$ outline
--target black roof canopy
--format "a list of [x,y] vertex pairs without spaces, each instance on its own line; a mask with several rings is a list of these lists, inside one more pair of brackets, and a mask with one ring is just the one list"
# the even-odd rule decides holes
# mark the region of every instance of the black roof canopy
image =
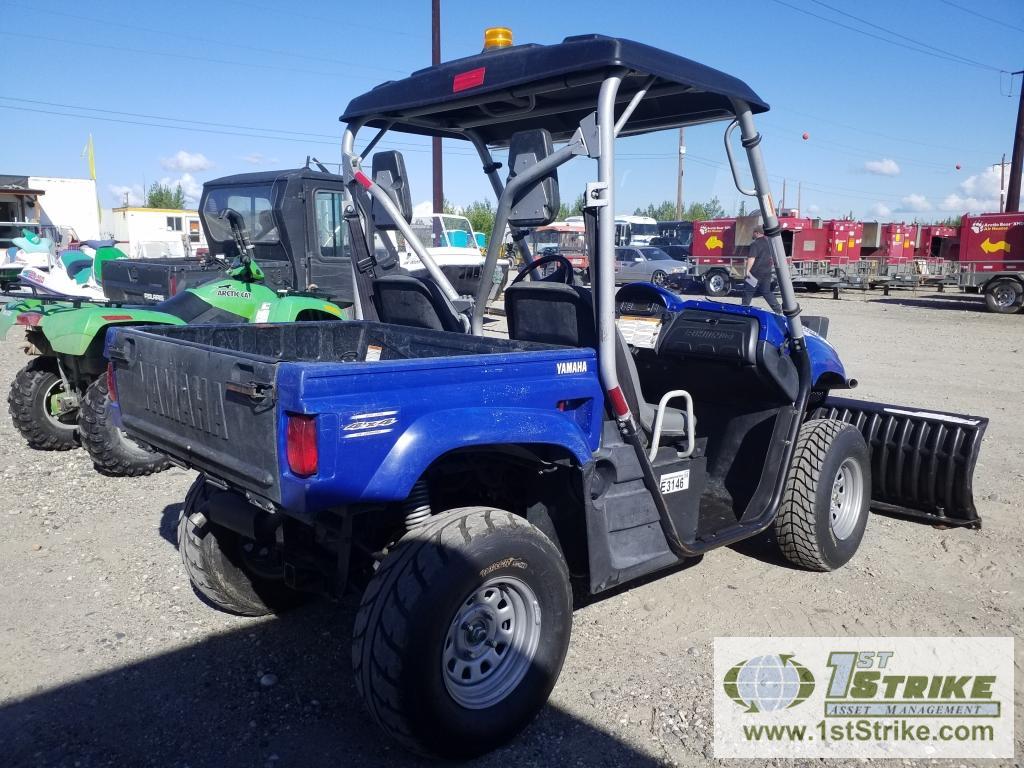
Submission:
[[767,104],[743,81],[683,57],[630,40],[594,35],[569,37],[555,45],[528,44],[492,50],[420,70],[402,80],[385,82],[351,101],[340,119],[346,122],[363,121],[374,128],[389,125],[394,131],[465,139],[466,130],[473,130],[490,145],[501,145],[518,130],[546,128],[556,141],[569,139],[583,117],[595,110],[601,81],[616,71],[627,71],[617,100],[627,102],[652,75],[657,79],[621,133],[627,135],[733,117],[732,98],[747,102],[755,114],[769,110]]

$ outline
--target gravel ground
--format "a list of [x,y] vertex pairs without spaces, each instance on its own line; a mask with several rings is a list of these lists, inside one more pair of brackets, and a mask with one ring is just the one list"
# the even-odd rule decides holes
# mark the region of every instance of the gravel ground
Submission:
[[[28,450],[5,414],[0,420],[0,526],[0,631],[0,746],[7,766],[238,766],[419,765],[375,731],[356,698],[348,660],[353,607],[321,601],[283,618],[257,621],[220,614],[192,594],[173,542],[176,517],[193,473],[175,469],[146,479],[109,479],[94,472],[85,452],[47,453]],[[944,529],[873,515],[860,551],[852,563],[834,574],[807,573],[786,567],[769,554],[743,546],[713,552],[697,564],[578,608],[568,660],[547,709],[515,743],[479,761],[478,765],[699,765],[712,756],[711,639],[724,635],[1020,635],[1024,626],[1021,586],[1022,530],[1017,502],[1024,483],[1024,439],[1016,421],[1024,410],[1019,374],[1024,358],[1024,318],[985,314],[976,297],[895,293],[891,297],[848,295],[841,301],[803,297],[807,312],[832,317],[831,336],[861,386],[857,397],[990,416],[991,423],[974,484],[984,530]],[[0,390],[25,361],[18,339],[0,342]],[[1020,755],[1022,724],[1018,705],[1016,745]]]

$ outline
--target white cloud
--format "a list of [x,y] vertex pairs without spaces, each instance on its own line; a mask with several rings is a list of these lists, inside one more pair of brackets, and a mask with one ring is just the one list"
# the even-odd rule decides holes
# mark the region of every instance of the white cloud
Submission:
[[143,205],[144,199],[144,192],[141,185],[136,184],[134,185],[109,185],[108,190],[111,194],[115,207],[120,207],[125,205],[127,194],[127,205],[130,207]]
[[206,170],[212,167],[212,162],[201,153],[191,153],[185,150],[179,150],[174,156],[161,159],[161,166],[167,170],[189,173]]
[[864,165],[864,170],[869,173],[886,176],[897,176],[900,172],[900,166],[893,160],[888,158],[884,158],[879,160],[866,161]]
[[269,158],[258,152],[254,152],[241,157],[243,161],[249,164],[258,166],[265,165],[274,165],[280,162],[277,158]]
[[958,192],[951,193],[944,198],[940,206],[943,210],[961,213],[966,212],[978,213],[998,210],[1000,193],[1000,172],[998,166],[987,168],[980,173],[972,175],[960,183]]
[[433,211],[432,201],[428,200],[415,205],[413,211],[413,216],[430,216]]
[[931,210],[933,206],[924,195],[913,193],[903,197],[901,201],[902,205],[900,210],[919,212]]
[[170,188],[173,192],[180,185],[185,195],[187,206],[196,206],[202,193],[202,184],[195,179],[190,173],[185,173],[177,178],[165,177],[159,180],[160,184]]
[[821,211],[821,207],[816,204],[810,204],[807,209],[809,213],[818,213]]
[[880,202],[876,202],[870,209],[871,213],[878,217],[882,218],[890,216],[892,212],[891,208]]

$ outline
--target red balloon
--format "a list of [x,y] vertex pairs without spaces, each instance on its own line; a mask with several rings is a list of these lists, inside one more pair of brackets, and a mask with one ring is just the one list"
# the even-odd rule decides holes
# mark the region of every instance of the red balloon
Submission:
[[803,140],[808,140],[809,138],[809,134],[808,132],[804,132],[802,135]]

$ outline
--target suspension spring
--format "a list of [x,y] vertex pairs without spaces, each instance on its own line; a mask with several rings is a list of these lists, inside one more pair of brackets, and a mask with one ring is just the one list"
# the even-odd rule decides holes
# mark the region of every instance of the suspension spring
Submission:
[[407,533],[426,523],[431,515],[431,510],[428,486],[425,480],[421,478],[414,486],[404,504],[405,516],[404,521]]

